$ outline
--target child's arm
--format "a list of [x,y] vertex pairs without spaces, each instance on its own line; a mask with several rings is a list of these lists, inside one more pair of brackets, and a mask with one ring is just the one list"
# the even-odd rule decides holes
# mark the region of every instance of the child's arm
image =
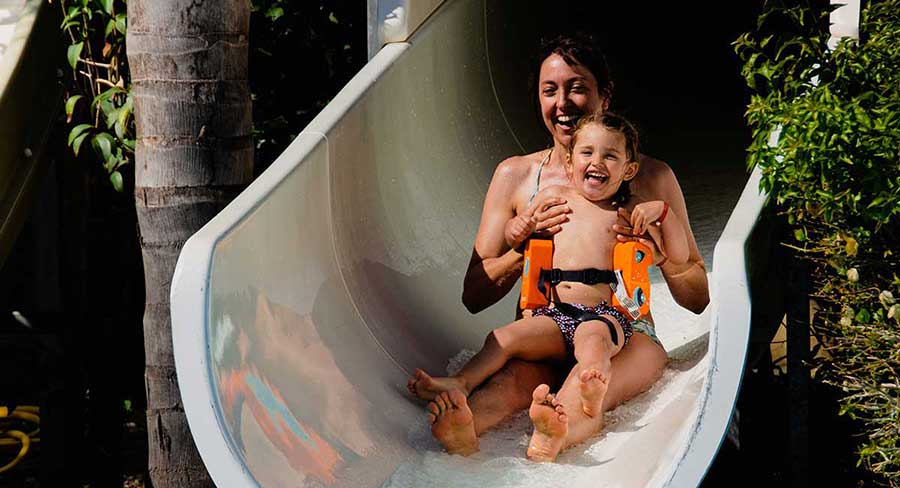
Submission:
[[690,258],[689,242],[679,219],[664,201],[657,200],[641,203],[635,206],[631,216],[631,224],[636,236],[646,232],[650,234],[662,254],[670,261],[675,264],[683,264]]

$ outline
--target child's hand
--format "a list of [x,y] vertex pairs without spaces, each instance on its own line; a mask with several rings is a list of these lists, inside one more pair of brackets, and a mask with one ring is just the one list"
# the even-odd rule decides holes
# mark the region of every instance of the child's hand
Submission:
[[631,213],[630,223],[635,235],[641,235],[647,232],[651,226],[659,220],[663,213],[666,207],[666,203],[662,201],[658,200],[641,203],[635,206]]
[[658,265],[668,258],[663,245],[662,231],[658,226],[654,225],[648,226],[648,231],[644,234],[637,235],[630,225],[631,218],[631,214],[627,209],[619,207],[618,212],[618,222],[611,228],[616,234],[617,241],[622,243],[632,241],[638,242],[648,247],[654,255],[654,265]]
[[509,220],[505,228],[505,239],[510,248],[515,249],[522,245],[531,235],[535,231],[537,224],[537,219],[533,216],[518,215]]

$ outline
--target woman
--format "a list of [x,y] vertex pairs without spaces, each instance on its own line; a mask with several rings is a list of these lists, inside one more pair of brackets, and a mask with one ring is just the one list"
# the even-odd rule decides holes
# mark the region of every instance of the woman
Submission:
[[[590,40],[579,37],[560,37],[546,44],[541,53],[537,92],[542,119],[553,140],[553,147],[528,155],[511,157],[498,165],[488,190],[470,264],[464,281],[463,302],[470,312],[476,313],[495,303],[510,291],[522,273],[523,255],[505,244],[504,230],[508,221],[516,216],[532,215],[537,221],[537,231],[549,235],[558,232],[567,219],[566,202],[557,198],[533,198],[539,189],[568,182],[563,159],[575,124],[580,115],[607,109],[613,88],[603,55]],[[565,374],[557,364],[512,361],[467,398],[460,392],[443,393],[428,405],[434,435],[450,453],[470,454],[478,450],[478,436],[513,414],[528,407],[537,428],[528,455],[534,460],[553,460],[558,452],[595,434],[602,428],[602,415],[594,419],[575,407],[567,409],[561,423],[558,405],[581,405],[578,393],[581,372],[577,364],[569,373],[556,396],[549,395],[544,383],[556,388]],[[622,241],[637,240],[653,248],[657,261],[676,303],[699,314],[709,302],[706,270],[690,228],[682,191],[672,171],[664,162],[641,155],[641,170],[631,184],[632,194],[643,200],[664,200],[683,224],[690,244],[690,259],[683,265],[666,263],[651,241],[631,234],[630,217],[624,209],[620,211],[621,219],[612,229]],[[654,335],[650,318],[642,327],[644,334],[635,333],[629,344],[613,359],[610,379],[603,405],[604,412],[650,388],[662,374],[668,357]]]

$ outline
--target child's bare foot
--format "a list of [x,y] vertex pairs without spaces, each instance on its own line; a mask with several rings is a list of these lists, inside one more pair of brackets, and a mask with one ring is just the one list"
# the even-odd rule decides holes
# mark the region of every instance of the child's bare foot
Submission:
[[455,389],[448,392],[441,392],[427,407],[432,434],[450,454],[459,454],[465,456],[471,455],[479,450],[479,445],[474,428],[473,415],[467,403],[466,396],[460,391]]
[[462,379],[451,377],[442,377],[434,378],[421,369],[416,369],[413,376],[408,381],[408,390],[414,395],[426,400],[434,400],[440,393],[450,391],[454,389],[460,390],[466,397],[468,392]]
[[533,391],[533,401],[529,413],[534,426],[534,431],[527,452],[528,459],[539,462],[554,461],[562,447],[568,431],[568,419],[563,406],[558,401],[554,395],[549,394],[549,385],[541,384]]
[[586,369],[580,373],[580,383],[579,387],[582,400],[582,407],[585,414],[589,417],[595,417],[602,414],[602,403],[608,389],[609,381],[608,377],[596,369]]

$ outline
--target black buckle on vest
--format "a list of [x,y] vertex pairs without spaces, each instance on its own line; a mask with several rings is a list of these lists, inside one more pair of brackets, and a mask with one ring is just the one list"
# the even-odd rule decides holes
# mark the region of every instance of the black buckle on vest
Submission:
[[617,281],[615,273],[609,270],[600,270],[592,268],[581,270],[582,276],[580,282],[591,285],[601,283],[616,283]]

